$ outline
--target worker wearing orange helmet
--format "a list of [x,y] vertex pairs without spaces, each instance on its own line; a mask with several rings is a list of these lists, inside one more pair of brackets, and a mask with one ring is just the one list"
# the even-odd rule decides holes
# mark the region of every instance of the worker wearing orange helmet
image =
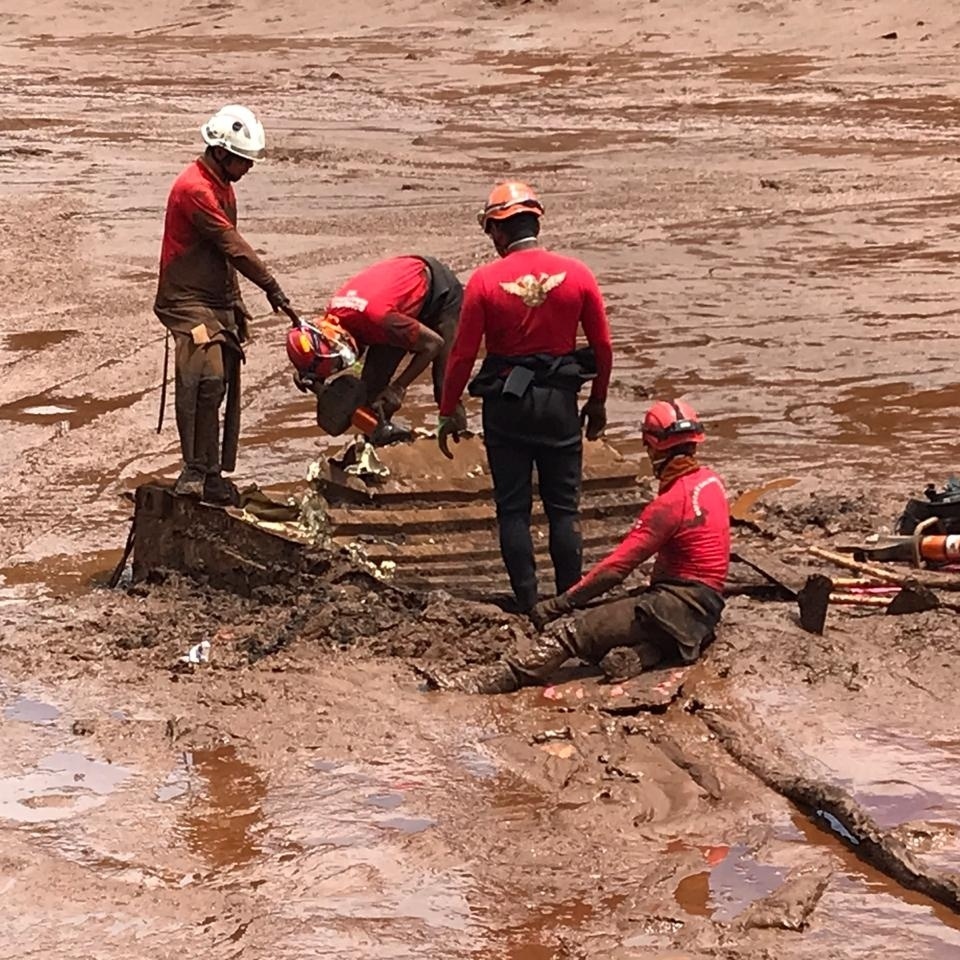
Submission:
[[[321,389],[323,381],[364,358],[357,391],[351,400],[347,393],[340,393],[346,402],[373,409],[380,427],[372,441],[387,442],[410,433],[390,430],[389,420],[402,405],[407,389],[427,367],[432,365],[434,400],[439,403],[447,357],[457,328],[463,293],[461,282],[447,265],[430,256],[408,255],[389,258],[373,264],[343,283],[330,300],[323,318],[313,324],[300,324],[300,331],[291,331],[287,343],[287,353],[296,370],[295,381],[299,387],[311,389],[321,397],[318,407],[318,422],[324,421],[320,405],[333,394]],[[462,406],[456,413],[461,428],[466,428]],[[403,370],[394,377],[403,358],[410,354],[410,360]]]
[[[605,405],[612,364],[612,350],[604,303],[594,275],[582,261],[545,250],[538,242],[543,205],[531,187],[518,181],[496,185],[477,218],[492,241],[500,259],[477,268],[467,285],[458,333],[451,350],[439,412],[438,440],[443,453],[449,457],[448,439],[457,439],[460,427],[454,416],[483,340],[487,356],[469,386],[470,395],[481,397],[484,440],[493,483],[501,552],[519,609],[529,612],[539,597],[530,525],[533,467],[537,470],[539,491],[549,523],[550,551],[558,593],[578,582],[582,572],[582,542],[578,517],[582,475],[582,426],[591,441],[600,438],[606,423]],[[582,410],[578,410],[578,393],[590,381],[590,396]],[[577,337],[582,328],[590,347],[577,349]]]
[[[623,679],[667,660],[695,661],[715,631],[724,606],[722,595],[729,565],[730,543],[729,513],[725,490],[719,475],[697,461],[696,450],[706,437],[695,410],[682,400],[656,402],[647,412],[643,424],[643,442],[659,483],[658,496],[644,508],[623,542],[567,591],[534,607],[530,617],[543,632],[531,652],[454,678],[447,685],[479,692],[507,692],[523,685],[544,682],[566,659],[575,658],[598,664],[609,679]],[[656,555],[649,585],[639,596],[612,601],[566,617],[620,584],[639,564]]]

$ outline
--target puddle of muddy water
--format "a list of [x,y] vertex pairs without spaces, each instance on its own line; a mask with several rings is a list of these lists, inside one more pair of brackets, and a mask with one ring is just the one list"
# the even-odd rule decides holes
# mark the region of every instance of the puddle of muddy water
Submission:
[[41,424],[65,421],[71,429],[76,429],[93,421],[103,415],[130,406],[144,396],[142,392],[106,398],[83,395],[76,397],[63,397],[50,393],[44,393],[22,398],[0,406],[0,419],[19,424]]
[[[743,845],[696,846],[702,855],[706,869],[684,877],[677,886],[674,895],[677,902],[685,912],[691,915],[708,917],[721,923],[731,920],[753,902],[773,892],[784,880],[786,873],[784,869],[757,861]],[[692,848],[686,841],[674,840],[667,845],[667,853]]]
[[178,818],[175,830],[190,851],[200,856],[214,869],[233,868],[255,860],[261,852],[260,836],[266,827],[262,806],[267,794],[267,782],[255,767],[240,758],[232,745],[220,745],[214,747],[189,751],[183,755],[181,778],[169,778],[157,791],[157,800],[172,800],[189,794],[191,798]]
[[39,725],[52,725],[61,715],[60,709],[53,705],[42,701],[24,696],[20,696],[4,708],[4,717],[9,720],[14,720]]
[[69,329],[49,330],[25,331],[0,335],[0,350],[15,352],[30,352],[39,350],[62,343],[76,335],[80,331]]
[[106,586],[123,553],[122,548],[111,548],[86,553],[53,555],[38,561],[18,564],[0,568],[0,594],[10,594],[12,599],[39,593],[64,598],[82,595],[93,588]]
[[928,952],[921,954],[934,960],[950,960],[960,955],[960,917],[947,907],[900,885],[882,872],[858,859],[855,853],[831,831],[814,823],[810,818],[798,811],[792,815],[791,822],[780,829],[780,839],[812,845],[829,851],[838,868],[819,910],[849,924],[851,929],[888,928],[891,935],[898,936],[897,944],[903,944],[902,937],[909,931],[910,945],[903,945],[903,955],[920,955],[917,946],[922,943]]
[[128,769],[86,757],[78,753],[67,751],[57,751],[40,760],[33,771],[21,775],[0,778],[0,818],[23,824],[35,824],[66,819],[101,805],[132,773]]

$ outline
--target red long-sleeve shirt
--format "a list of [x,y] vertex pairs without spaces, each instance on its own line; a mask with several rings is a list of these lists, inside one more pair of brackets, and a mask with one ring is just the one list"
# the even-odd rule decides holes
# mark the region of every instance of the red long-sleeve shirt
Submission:
[[415,256],[400,256],[377,262],[345,282],[330,300],[326,312],[337,317],[344,328],[362,345],[389,344],[411,351],[420,336],[420,324],[417,318],[429,290],[429,276],[425,262]]
[[578,331],[581,326],[596,355],[597,375],[592,382],[590,398],[605,402],[612,368],[612,348],[603,299],[594,276],[587,266],[579,260],[535,247],[515,252],[476,269],[467,285],[456,337],[447,363],[440,409],[440,415],[451,416],[468,382],[482,339],[488,354],[503,356],[526,356],[540,354],[562,356],[575,351]]
[[729,508],[722,480],[709,468],[701,467],[692,472],[681,476],[644,508],[632,529],[618,547],[589,571],[568,593],[572,600],[587,599],[602,591],[595,589],[606,581],[608,586],[621,581],[641,563],[657,554],[650,583],[666,580],[683,580],[700,582],[719,592],[723,591],[729,566],[730,548]]
[[267,267],[237,229],[237,203],[233,185],[221,180],[205,158],[201,157],[186,167],[172,185],[166,208],[156,306],[157,311],[194,306],[229,309],[242,303],[236,275],[237,270],[266,292],[279,290],[279,285]]

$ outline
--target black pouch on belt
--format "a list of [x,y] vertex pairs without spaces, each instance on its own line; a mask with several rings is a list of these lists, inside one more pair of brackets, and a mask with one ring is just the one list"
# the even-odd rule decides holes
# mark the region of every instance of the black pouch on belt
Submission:
[[353,415],[358,408],[366,403],[367,397],[366,385],[356,377],[345,373],[324,387],[317,400],[316,421],[319,427],[332,436],[338,436],[349,429]]
[[507,398],[520,399],[525,395],[535,377],[535,371],[529,367],[521,366],[514,366],[504,380],[501,396]]

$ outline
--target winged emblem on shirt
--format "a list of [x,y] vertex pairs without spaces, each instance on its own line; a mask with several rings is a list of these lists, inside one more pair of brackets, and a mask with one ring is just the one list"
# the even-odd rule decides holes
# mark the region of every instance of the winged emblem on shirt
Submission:
[[566,278],[566,271],[553,275],[542,273],[537,277],[531,274],[524,275],[513,281],[499,283],[502,289],[506,292],[519,297],[527,307],[538,307],[545,302],[550,291],[562,284]]

